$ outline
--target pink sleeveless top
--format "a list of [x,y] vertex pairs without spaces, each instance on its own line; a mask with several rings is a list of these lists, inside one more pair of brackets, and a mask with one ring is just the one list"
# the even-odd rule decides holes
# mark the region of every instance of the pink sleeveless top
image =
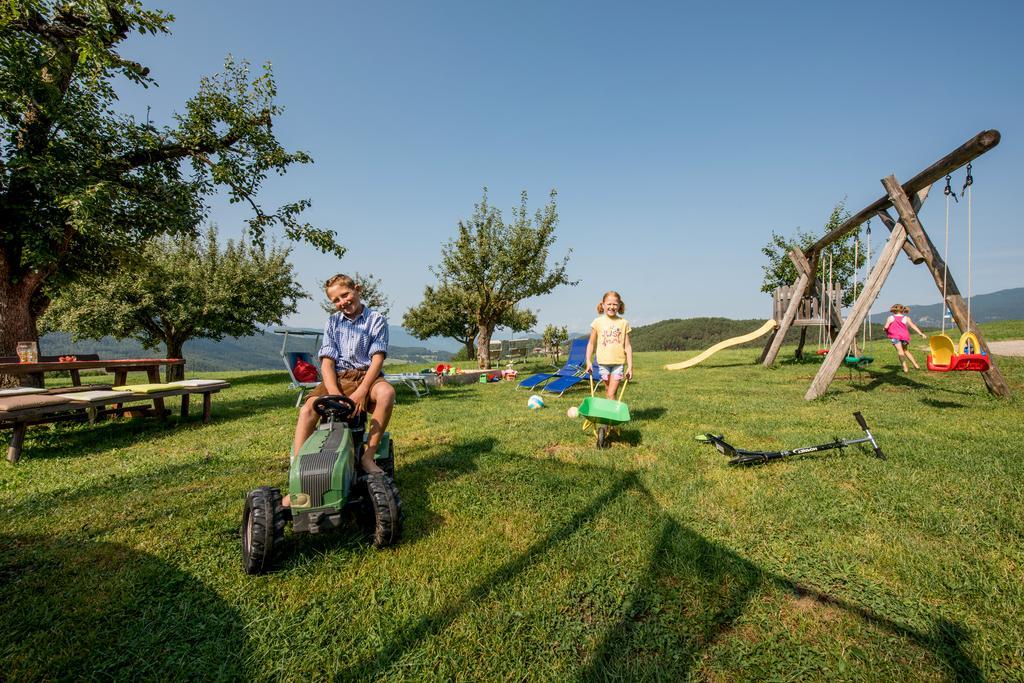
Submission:
[[893,317],[893,322],[887,327],[887,336],[892,339],[903,341],[910,341],[910,336],[908,328],[905,322],[905,317],[901,314],[895,314]]

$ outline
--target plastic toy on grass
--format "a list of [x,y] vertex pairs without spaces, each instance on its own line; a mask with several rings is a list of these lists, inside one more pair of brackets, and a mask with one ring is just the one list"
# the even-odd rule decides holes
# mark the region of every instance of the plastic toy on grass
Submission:
[[584,416],[583,431],[593,430],[597,438],[597,448],[602,449],[610,447],[609,437],[614,433],[619,433],[619,427],[630,421],[630,415],[628,407],[621,399],[629,380],[624,381],[617,400],[594,396],[594,384],[591,376],[590,382],[591,396],[584,399],[578,409],[578,414]]
[[347,513],[351,511],[377,549],[392,545],[400,538],[403,519],[399,494],[394,482],[394,446],[388,432],[383,433],[374,461],[385,473],[365,474],[360,467],[366,432],[366,412],[355,415],[355,404],[345,395],[326,395],[315,400],[314,409],[322,420],[320,427],[307,439],[291,460],[288,489],[291,507],[284,507],[282,493],[278,488],[262,487],[252,491],[246,497],[241,526],[243,568],[249,574],[261,574],[271,568],[283,542],[286,523],[292,522],[293,533],[317,533],[341,526]]
[[542,397],[538,395],[531,395],[527,401],[527,405],[528,409],[533,410],[539,409],[544,407],[544,402]]

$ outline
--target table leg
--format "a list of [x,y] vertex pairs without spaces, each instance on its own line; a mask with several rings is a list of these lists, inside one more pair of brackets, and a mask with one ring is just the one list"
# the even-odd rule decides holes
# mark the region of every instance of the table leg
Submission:
[[190,395],[186,393],[182,395],[181,400],[181,418],[186,419],[189,414],[189,405]]
[[204,392],[203,395],[203,423],[206,424],[210,421],[211,410],[212,396],[211,392]]
[[12,434],[8,449],[7,460],[13,464],[18,462],[21,452],[26,430],[26,424],[18,422],[14,425]]
[[[115,378],[113,386],[122,386],[126,384],[127,374],[127,370],[115,370],[114,375]],[[115,410],[119,410],[123,407],[123,403],[115,403],[114,406]]]
[[[156,413],[161,420],[165,419],[167,412],[162,398],[155,398],[153,401],[154,409]],[[147,367],[147,375],[150,383],[160,383],[159,367]]]
[[74,386],[81,386],[80,374],[77,369],[73,369],[69,371]]

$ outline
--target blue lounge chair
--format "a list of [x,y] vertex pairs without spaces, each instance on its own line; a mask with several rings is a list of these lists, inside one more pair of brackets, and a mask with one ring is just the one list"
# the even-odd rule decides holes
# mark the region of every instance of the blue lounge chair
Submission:
[[543,384],[552,380],[560,380],[585,376],[587,338],[580,338],[572,341],[569,350],[569,354],[565,364],[562,368],[553,373],[538,373],[526,378],[519,383],[517,388],[536,388]]
[[[581,369],[580,374],[571,376],[558,376],[543,386],[542,392],[556,393],[560,396],[567,390],[579,383],[590,379],[590,373],[585,372],[585,364]],[[595,386],[601,382],[600,377],[595,365],[592,366],[593,378]]]

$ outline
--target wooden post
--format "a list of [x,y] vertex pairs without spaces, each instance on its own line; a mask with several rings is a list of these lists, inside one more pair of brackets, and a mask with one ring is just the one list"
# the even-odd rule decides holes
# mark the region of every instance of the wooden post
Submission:
[[906,239],[906,231],[901,222],[895,225],[886,244],[850,314],[837,337],[805,395],[805,400],[813,400],[821,396],[827,389],[845,358],[848,349],[858,333],[864,318],[868,315],[871,306],[877,297],[901,250]]
[[189,414],[189,410],[190,396],[187,392],[181,396],[181,418],[183,419],[187,418]]
[[203,424],[208,424],[211,417],[211,409],[212,399],[210,390],[203,393],[203,416],[202,420]]
[[793,287],[792,297],[784,315],[770,341],[770,345],[762,354],[762,363],[764,367],[771,367],[780,349],[784,339],[795,317],[801,301],[807,289],[811,276],[810,267],[802,251],[796,247],[788,254],[796,267],[799,276]]
[[[165,419],[168,412],[165,407],[164,400],[161,398],[153,398],[153,404],[154,410],[158,417],[161,421]],[[151,366],[146,368],[147,375],[149,382],[156,384],[160,383],[160,377],[159,368],[155,366]]]
[[966,303],[960,293],[951,273],[921,225],[910,201],[893,175],[881,180],[910,237],[915,243],[931,273],[940,292],[945,291],[945,305],[949,307],[955,322],[962,332],[973,331],[977,336],[982,348],[989,357],[990,369],[981,374],[989,392],[1000,397],[1009,397],[1011,393],[1005,380],[996,365],[987,344],[975,323],[968,314]]
[[23,422],[17,422],[14,426],[9,444],[7,458],[9,462],[13,464],[18,462],[23,445],[27,425]]
[[[923,256],[911,240],[906,240],[904,246],[904,251],[913,264],[919,264],[925,260]],[[919,211],[931,189],[931,184],[915,192],[912,202],[913,209],[916,215]],[[883,223],[891,232],[896,223],[886,210],[880,210],[875,214],[881,219]]]

